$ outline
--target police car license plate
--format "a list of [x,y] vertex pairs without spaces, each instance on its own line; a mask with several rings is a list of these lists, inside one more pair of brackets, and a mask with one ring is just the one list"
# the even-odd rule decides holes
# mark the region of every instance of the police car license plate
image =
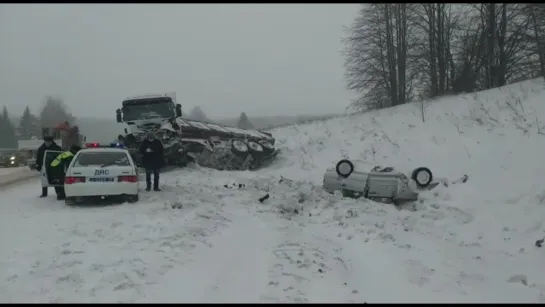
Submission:
[[110,177],[94,177],[89,179],[90,182],[114,182],[114,178]]

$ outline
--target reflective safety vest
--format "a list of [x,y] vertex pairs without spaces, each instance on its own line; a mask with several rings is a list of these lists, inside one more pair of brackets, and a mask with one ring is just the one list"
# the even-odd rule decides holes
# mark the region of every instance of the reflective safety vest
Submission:
[[51,163],[51,167],[56,167],[61,164],[62,161],[68,158],[70,158],[74,156],[69,150],[58,155]]

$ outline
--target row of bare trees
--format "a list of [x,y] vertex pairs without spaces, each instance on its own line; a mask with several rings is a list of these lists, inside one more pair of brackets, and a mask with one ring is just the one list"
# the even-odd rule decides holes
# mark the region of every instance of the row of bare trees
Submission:
[[433,3],[420,4],[400,3],[362,4],[359,13],[343,39],[345,44],[345,64],[348,89],[360,94],[354,105],[358,110],[364,110],[388,107],[406,103],[416,98],[420,99],[492,88],[527,79],[545,75],[545,4],[489,3],[463,4]]

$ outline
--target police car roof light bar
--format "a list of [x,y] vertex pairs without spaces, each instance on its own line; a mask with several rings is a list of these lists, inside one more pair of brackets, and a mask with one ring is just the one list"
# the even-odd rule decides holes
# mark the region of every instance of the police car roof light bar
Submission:
[[86,143],[85,146],[87,148],[96,148],[100,147],[99,143],[97,142],[93,142],[95,143]]

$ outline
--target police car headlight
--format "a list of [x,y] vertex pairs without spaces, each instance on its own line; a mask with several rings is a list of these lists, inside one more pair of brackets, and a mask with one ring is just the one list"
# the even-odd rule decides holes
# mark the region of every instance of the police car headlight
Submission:
[[10,158],[11,161],[15,160],[15,157],[13,156],[11,157]]

